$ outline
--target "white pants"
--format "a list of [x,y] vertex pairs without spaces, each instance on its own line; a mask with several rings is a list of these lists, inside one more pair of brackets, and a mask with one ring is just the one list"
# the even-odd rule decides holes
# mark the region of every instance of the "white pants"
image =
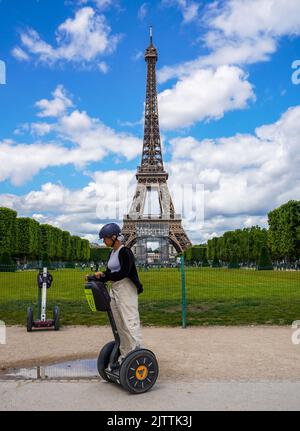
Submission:
[[121,355],[119,359],[120,363],[128,353],[138,348],[142,348],[142,339],[138,306],[138,293],[135,284],[127,277],[119,281],[112,282],[110,293],[111,299],[111,307],[112,311],[120,338],[120,351]]

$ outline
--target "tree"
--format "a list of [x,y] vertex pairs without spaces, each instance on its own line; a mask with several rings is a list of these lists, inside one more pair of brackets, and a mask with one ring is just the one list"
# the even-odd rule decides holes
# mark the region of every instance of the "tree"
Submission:
[[57,251],[55,240],[56,240],[55,229],[53,226],[47,224],[44,224],[40,225],[40,251],[39,255],[42,256],[47,255],[50,261],[54,260],[56,256],[56,249]]
[[30,259],[30,258],[34,259],[39,257],[39,242],[40,226],[38,222],[30,218],[16,218],[17,234],[17,238],[16,255],[23,258],[25,257]]
[[215,268],[219,268],[221,266],[220,263],[220,262],[217,256],[217,253],[216,253],[213,258],[212,267]]
[[46,252],[45,252],[42,257],[42,265],[43,269],[45,267],[49,269],[51,266],[51,264],[48,253]]
[[63,231],[62,236],[62,260],[65,261],[69,261],[71,256],[71,236],[69,232],[65,231]]
[[15,253],[17,239],[16,228],[16,222],[17,212],[8,208],[0,207],[0,254],[7,253],[11,256]]
[[54,247],[54,254],[53,258],[57,261],[61,260],[63,256],[63,231],[60,229],[56,227],[53,227],[52,232],[53,237],[55,246]]
[[269,250],[266,246],[262,246],[260,256],[257,268],[259,270],[273,270],[273,267],[269,252]]
[[195,245],[187,248],[184,252],[185,261],[192,264],[193,263],[198,262],[201,260],[203,252],[202,250],[203,246],[199,245]]
[[80,261],[81,259],[81,238],[77,236],[71,236],[71,249],[72,251],[71,256],[71,260],[74,261]]
[[299,236],[300,218],[300,201],[289,200],[291,201],[268,213],[269,230],[268,241],[268,245],[271,251],[272,256],[277,259],[284,259],[288,261],[300,258],[300,240]]
[[82,239],[81,242],[81,260],[84,261],[89,261],[90,259],[90,244],[88,240]]
[[207,248],[203,248],[202,259],[201,266],[204,267],[208,267],[209,265],[207,258]]
[[228,231],[224,233],[222,237],[215,237],[207,241],[208,255],[210,259],[214,259],[215,256],[225,262],[230,262],[232,253],[235,253],[238,261],[241,262],[257,261],[262,245],[267,245],[267,230],[259,227],[260,226],[254,226],[250,228],[238,229],[234,231]]
[[[36,220],[29,218],[17,218],[17,212],[8,208],[0,207],[0,262],[4,255],[17,258],[40,259],[49,263],[55,260],[62,260],[66,261],[70,260],[77,261],[79,260],[88,261],[90,257],[90,246],[89,241],[76,236],[71,237],[70,233],[48,224],[39,224]],[[7,261],[7,257],[5,257],[4,261]]]
[[238,262],[238,258],[236,253],[234,251],[231,255],[230,261],[228,267],[230,269],[239,269],[240,267]]
[[104,247],[101,247],[97,248],[90,248],[90,260],[94,262],[107,262],[109,253],[110,253],[111,249],[112,248]]
[[14,261],[12,259],[10,255],[6,250],[0,257],[0,272],[15,272],[16,270],[16,265]]

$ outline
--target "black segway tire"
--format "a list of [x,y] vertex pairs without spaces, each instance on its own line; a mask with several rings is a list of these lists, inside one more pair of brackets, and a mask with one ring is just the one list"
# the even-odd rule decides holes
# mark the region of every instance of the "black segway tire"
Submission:
[[123,388],[131,393],[137,394],[144,393],[151,389],[157,380],[159,369],[157,361],[154,353],[146,349],[137,349],[127,355],[121,364],[120,371],[120,382]]
[[97,367],[99,374],[102,378],[108,382],[112,382],[111,381],[107,376],[104,370],[108,367],[111,354],[113,349],[115,345],[115,341],[112,341],[104,345],[99,354],[97,362]]
[[59,307],[57,306],[54,307],[53,316],[54,326],[54,330],[58,331],[60,326],[60,320],[59,311]]
[[33,324],[33,309],[30,307],[28,307],[27,312],[27,332],[32,332]]

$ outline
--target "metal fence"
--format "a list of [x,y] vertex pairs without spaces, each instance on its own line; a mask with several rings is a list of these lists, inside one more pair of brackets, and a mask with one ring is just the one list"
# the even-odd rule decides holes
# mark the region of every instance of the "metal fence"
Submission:
[[[186,266],[182,259],[181,266],[170,268],[156,267],[139,269],[139,276],[145,290],[139,297],[139,306],[142,324],[146,325],[169,326],[210,325],[289,324],[300,318],[300,272],[294,269],[261,271],[244,267],[237,269]],[[51,318],[55,304],[60,307],[61,325],[75,324],[90,325],[109,323],[105,313],[92,313],[88,307],[84,293],[85,275],[91,272],[89,267],[79,266],[75,268],[59,268],[50,270],[53,277],[53,284],[47,292],[47,315]],[[37,316],[38,295],[37,278],[38,271],[34,269],[19,269],[1,266],[0,271],[0,319],[8,325],[26,324],[27,307],[33,307]]]

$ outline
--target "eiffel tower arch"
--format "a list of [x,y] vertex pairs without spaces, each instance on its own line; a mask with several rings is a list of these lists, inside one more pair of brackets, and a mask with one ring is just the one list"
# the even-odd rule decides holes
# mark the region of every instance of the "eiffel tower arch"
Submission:
[[[182,252],[192,244],[182,226],[181,216],[176,214],[168,186],[168,174],[164,168],[161,146],[156,79],[156,63],[158,59],[157,49],[153,45],[151,27],[150,32],[150,44],[145,53],[145,60],[147,64],[147,76],[143,147],[140,167],[138,165],[136,176],[137,182],[135,194],[128,214],[124,215],[122,232],[125,238],[125,245],[131,248],[135,246],[137,262],[147,262],[147,241],[158,241],[162,261],[169,261],[170,245],[178,252]],[[148,208],[154,194],[158,203],[153,214],[153,208]]]

